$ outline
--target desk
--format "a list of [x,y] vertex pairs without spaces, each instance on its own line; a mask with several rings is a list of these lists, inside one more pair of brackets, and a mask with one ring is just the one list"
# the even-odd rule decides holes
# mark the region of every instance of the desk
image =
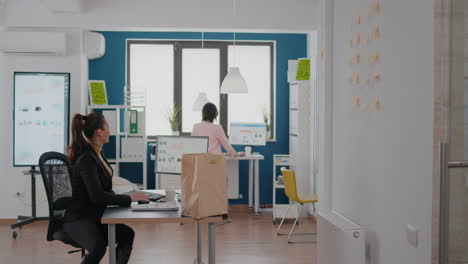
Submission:
[[[232,157],[226,156],[226,161],[228,162],[232,161],[245,160],[249,160],[249,178],[248,182],[249,186],[249,211],[252,211],[252,205],[253,195],[255,196],[254,211],[257,216],[259,213],[259,189],[260,191],[259,184],[259,161],[264,159],[264,156],[257,153],[253,153],[253,154],[248,156],[244,156]],[[238,173],[238,167],[237,170]]]
[[209,245],[209,253],[208,264],[215,264],[215,239],[216,223],[222,223],[222,216],[214,217],[210,217],[198,220],[188,217],[181,217],[181,210],[177,211],[132,211],[125,207],[109,207],[105,209],[101,222],[108,225],[109,264],[116,264],[116,249],[115,224],[135,223],[149,223],[153,224],[160,223],[196,223],[196,233],[197,253],[195,263],[197,264],[201,264],[201,224],[206,223],[208,224]]

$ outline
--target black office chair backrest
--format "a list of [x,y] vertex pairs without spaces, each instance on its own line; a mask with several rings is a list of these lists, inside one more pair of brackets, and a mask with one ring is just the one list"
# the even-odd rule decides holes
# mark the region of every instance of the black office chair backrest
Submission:
[[55,240],[54,233],[62,229],[63,221],[65,210],[70,204],[72,193],[70,166],[67,156],[61,153],[55,152],[46,152],[39,157],[39,165],[47,196],[49,208],[49,225],[47,235],[47,240],[50,241]]

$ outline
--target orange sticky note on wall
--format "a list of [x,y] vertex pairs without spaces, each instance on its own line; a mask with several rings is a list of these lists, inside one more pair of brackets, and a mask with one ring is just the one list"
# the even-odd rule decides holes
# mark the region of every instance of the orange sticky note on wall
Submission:
[[356,46],[360,45],[360,33],[356,33],[355,40],[354,38],[354,43]]
[[379,63],[380,61],[380,57],[378,52],[375,52],[373,56],[373,59],[374,63]]
[[360,78],[359,73],[354,73],[353,79],[352,80],[352,84],[359,84],[360,80]]
[[358,13],[358,15],[356,15],[355,22],[356,26],[357,25],[361,24],[361,17]]
[[378,1],[374,4],[373,9],[373,10],[375,13],[379,13],[380,11],[380,3]]
[[359,96],[355,96],[353,100],[353,102],[352,106],[355,107],[360,107],[360,105],[361,105]]
[[380,38],[380,29],[378,25],[374,28],[373,35],[374,39],[376,39]]
[[376,81],[380,81],[381,79],[381,75],[379,73],[375,73],[377,74],[374,74],[374,78]]
[[376,52],[371,56],[370,56],[368,60],[369,64],[375,64],[379,63],[380,59],[379,53],[377,52]]
[[374,100],[372,105],[374,109],[379,110],[381,106],[381,104],[379,100],[377,99]]

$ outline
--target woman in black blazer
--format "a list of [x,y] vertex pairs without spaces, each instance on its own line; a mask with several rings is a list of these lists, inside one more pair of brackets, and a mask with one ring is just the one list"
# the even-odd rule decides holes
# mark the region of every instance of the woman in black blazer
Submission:
[[[142,192],[137,192],[129,196],[115,194],[112,190],[112,181],[113,171],[102,152],[102,145],[108,142],[110,134],[108,123],[101,114],[91,113],[85,116],[76,113],[72,120],[72,142],[68,147],[68,154],[72,168],[72,205],[67,210],[65,216],[64,230],[74,241],[87,250],[88,254],[86,254],[81,263],[99,263],[106,251],[107,243],[107,225],[101,224],[101,218],[106,206],[111,205],[129,206],[132,201],[146,201],[150,198]],[[116,226],[117,256],[117,263],[121,264],[128,263],[132,249],[134,237],[134,231],[126,225],[120,224]]]

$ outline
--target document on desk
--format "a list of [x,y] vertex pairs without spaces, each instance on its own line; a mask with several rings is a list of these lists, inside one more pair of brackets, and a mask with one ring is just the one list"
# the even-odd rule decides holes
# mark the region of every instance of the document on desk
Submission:
[[135,211],[176,211],[180,208],[177,205],[176,201],[174,200],[175,201],[161,202],[151,202],[147,204],[141,204],[135,203],[131,205],[130,210]]

